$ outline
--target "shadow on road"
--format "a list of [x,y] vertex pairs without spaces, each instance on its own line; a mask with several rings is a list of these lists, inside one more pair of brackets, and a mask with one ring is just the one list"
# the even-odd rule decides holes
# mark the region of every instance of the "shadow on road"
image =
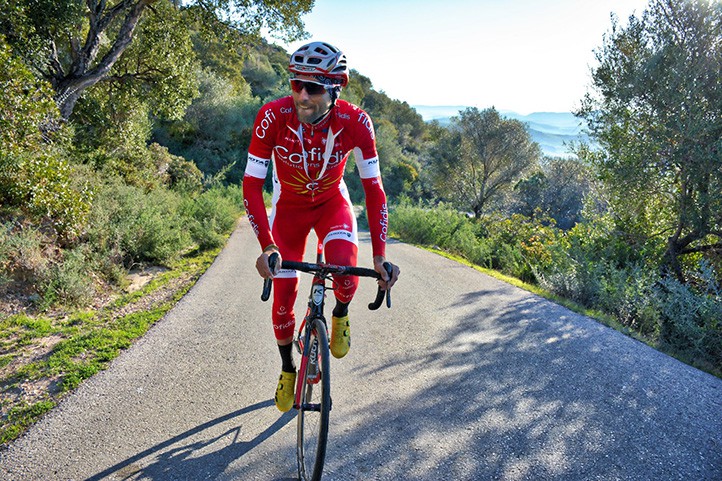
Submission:
[[[215,479],[225,471],[228,466],[262,443],[289,423],[295,416],[295,410],[285,413],[263,431],[249,441],[240,441],[240,422],[234,423],[238,426],[212,438],[188,443],[189,439],[213,427],[273,405],[273,400],[267,400],[243,408],[200,425],[141,452],[87,479],[86,481],[100,481],[114,475],[113,479],[188,480]],[[220,449],[206,452],[208,447],[230,435],[233,440]],[[154,462],[142,468],[137,463],[148,457],[154,457]]]
[[[706,423],[720,423],[720,414],[709,415],[711,395],[701,401],[692,388],[703,385],[705,374],[684,367],[677,372],[678,362],[561,307],[534,297],[507,297],[509,286],[463,294],[438,310],[456,320],[452,328],[434,328],[436,338],[423,346],[408,347],[387,356],[367,356],[367,366],[354,372],[354,389],[385,389],[389,395],[386,405],[363,405],[364,393],[357,394],[358,404],[347,414],[349,419],[364,418],[364,423],[352,423],[342,432],[336,432],[328,454],[327,472],[335,479],[393,480],[410,478],[419,481],[442,479],[468,480],[487,479],[503,480],[720,479],[722,457],[714,448],[722,441],[722,436]],[[499,299],[491,309],[483,299],[489,295]]]

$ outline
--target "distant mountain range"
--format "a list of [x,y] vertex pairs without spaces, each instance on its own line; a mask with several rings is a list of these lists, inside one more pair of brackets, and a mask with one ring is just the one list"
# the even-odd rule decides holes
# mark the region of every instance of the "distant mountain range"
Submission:
[[[573,157],[574,155],[570,153],[568,145],[573,141],[581,141],[588,142],[589,138],[585,132],[584,121],[576,117],[571,112],[537,112],[526,115],[522,115],[511,111],[500,110],[499,113],[504,117],[515,119],[525,123],[533,140],[539,144],[542,151],[545,155],[559,157]],[[466,106],[434,106],[414,105],[413,107],[422,117],[426,121],[436,120],[442,125],[448,125],[452,116],[458,116],[459,112],[466,109]]]

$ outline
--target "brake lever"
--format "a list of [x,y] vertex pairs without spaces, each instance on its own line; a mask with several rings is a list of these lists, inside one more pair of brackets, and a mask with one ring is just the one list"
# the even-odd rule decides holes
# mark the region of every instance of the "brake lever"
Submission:
[[[263,302],[267,301],[270,297],[271,290],[272,286],[272,278],[265,278],[263,284],[263,289],[261,299]],[[273,252],[269,257],[268,261],[271,272],[275,272],[275,269],[279,256],[278,252]]]
[[[383,266],[387,273],[389,277],[389,281],[391,279],[393,271],[393,269],[392,265],[388,262],[384,262]],[[387,308],[391,308],[391,288],[387,286],[386,293],[386,302]]]
[[[383,301],[384,297],[386,297],[386,304],[389,309],[391,306],[390,288],[384,290],[379,285],[377,292],[376,299],[371,303],[367,306],[371,310],[377,310],[381,305]],[[392,274],[393,269],[390,263],[386,262],[383,265],[390,279]]]

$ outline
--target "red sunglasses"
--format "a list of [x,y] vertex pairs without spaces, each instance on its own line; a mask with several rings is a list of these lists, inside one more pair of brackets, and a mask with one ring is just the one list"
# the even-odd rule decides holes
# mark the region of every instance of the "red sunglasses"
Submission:
[[319,95],[325,93],[327,86],[323,84],[318,83],[299,79],[291,79],[291,87],[294,92],[299,93],[305,88],[308,95]]

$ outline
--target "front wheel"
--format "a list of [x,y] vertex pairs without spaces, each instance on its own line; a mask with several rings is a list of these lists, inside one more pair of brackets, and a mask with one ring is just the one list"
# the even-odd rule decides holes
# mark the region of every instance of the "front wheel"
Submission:
[[297,427],[297,459],[299,479],[305,481],[317,481],[321,479],[328,437],[329,413],[331,409],[330,382],[328,336],[325,323],[319,319],[312,321],[310,338],[306,340],[304,347],[305,354],[308,360],[299,373],[301,380],[300,404],[298,408]]

